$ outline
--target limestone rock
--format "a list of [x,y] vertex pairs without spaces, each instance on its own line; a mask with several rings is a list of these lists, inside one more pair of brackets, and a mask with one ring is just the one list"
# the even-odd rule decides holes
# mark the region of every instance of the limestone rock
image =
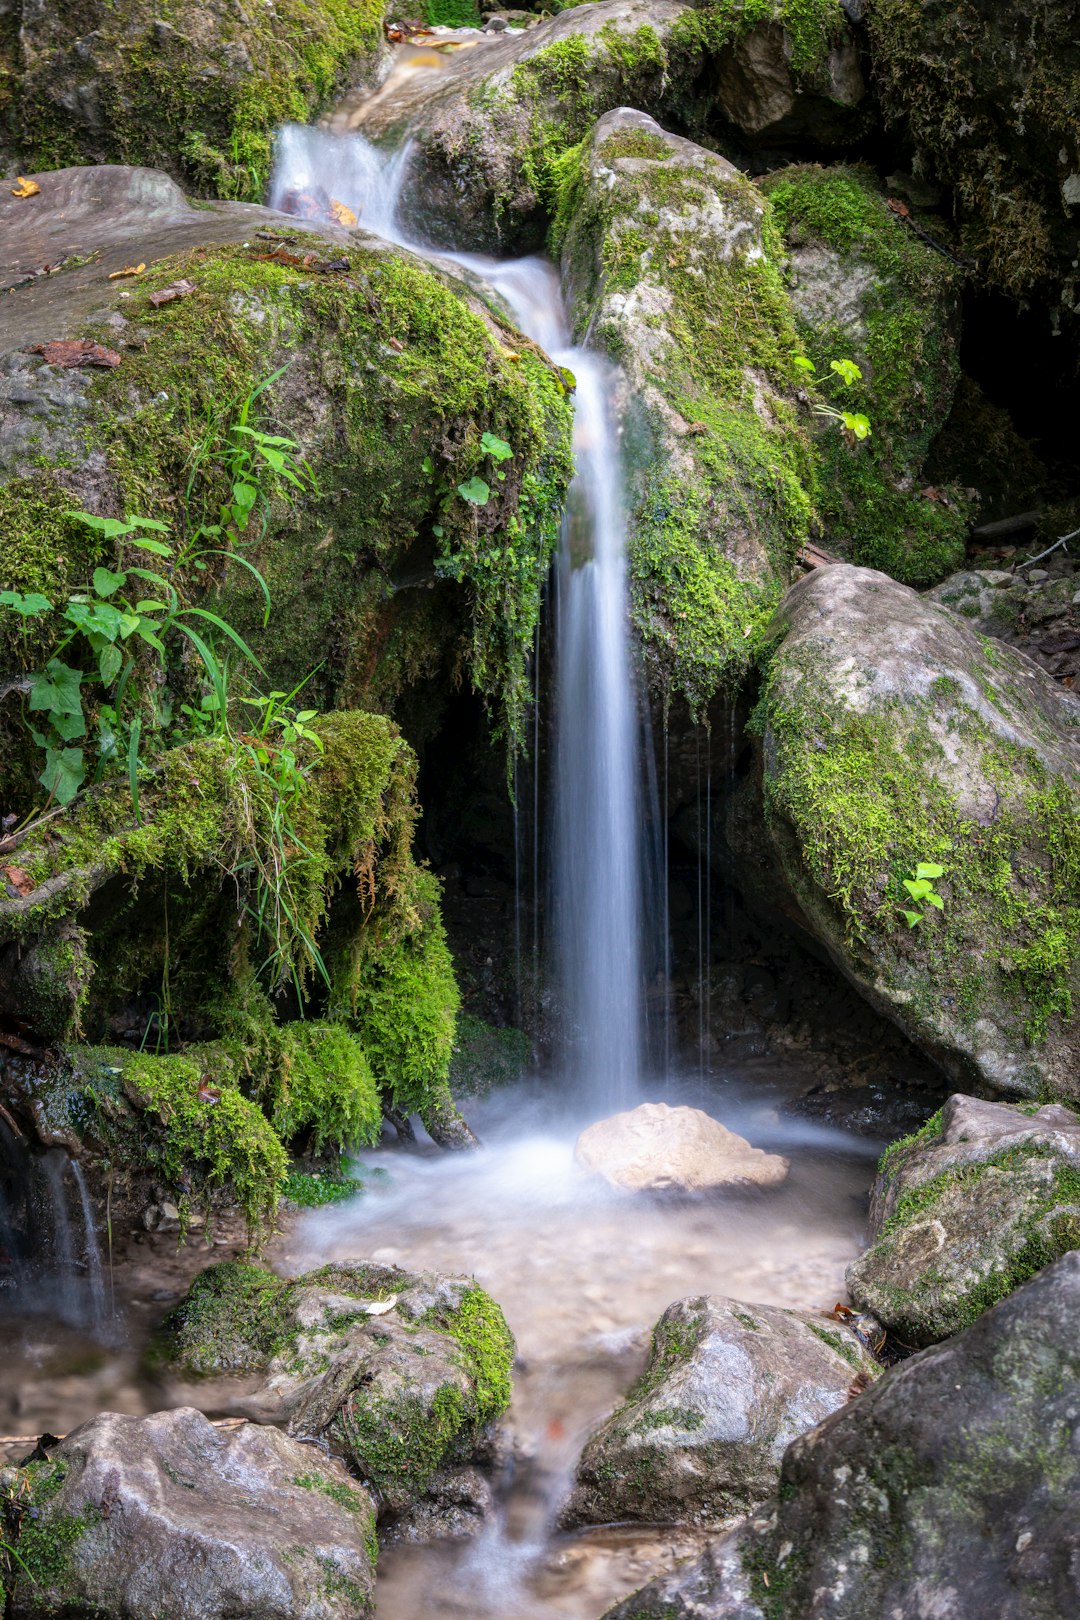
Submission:
[[865,1620],[887,1617],[948,1615],[950,1620],[1059,1620],[1080,1610],[1080,1474],[1075,1447],[1080,1361],[1075,1325],[1080,1307],[1080,1253],[1061,1258],[959,1336],[896,1365],[856,1400],[791,1445],[784,1457],[778,1496],[707,1549],[702,1558],[649,1585],[610,1611],[607,1620]]
[[574,1487],[561,1519],[566,1526],[635,1519],[653,1522],[716,1522],[752,1508],[775,1486],[783,1454],[789,1442],[843,1406],[855,1376],[874,1377],[879,1369],[852,1330],[828,1318],[705,1296],[675,1302],[654,1327],[649,1364],[621,1406],[588,1441],[577,1465]]
[[359,1620],[371,1612],[374,1583],[374,1510],[369,1493],[316,1447],[301,1444],[276,1429],[246,1423],[236,1429],[217,1429],[197,1410],[182,1408],[141,1418],[105,1413],[80,1426],[42,1460],[0,1475],[16,1530],[7,1531],[18,1557],[9,1565],[7,1613],[17,1620],[63,1612],[142,1620],[183,1613],[185,1620]]
[[447,1473],[488,1455],[494,1422],[509,1402],[513,1341],[498,1305],[469,1278],[407,1273],[396,1268],[351,1261],[329,1265],[287,1283],[262,1270],[232,1262],[210,1268],[197,1278],[187,1298],[167,1322],[162,1346],[179,1372],[197,1376],[220,1371],[265,1373],[265,1383],[251,1402],[260,1416],[286,1424],[290,1434],[328,1441],[376,1491],[381,1513],[401,1514],[423,1500],[426,1505],[415,1517],[416,1533],[449,1514],[456,1526],[482,1522],[484,1506],[468,1472],[456,1479]]
[[563,173],[554,231],[575,335],[608,354],[620,369],[612,379],[624,420],[623,453],[629,477],[629,577],[632,611],[654,696],[682,697],[697,715],[723,687],[746,673],[808,529],[813,478],[809,412],[798,405],[802,383],[792,358],[797,341],[768,205],[757,188],[723,157],[665,131],[645,114],[624,107],[603,117]]
[[576,1141],[575,1160],[584,1169],[603,1178],[613,1186],[629,1191],[700,1192],[741,1185],[773,1185],[787,1177],[788,1160],[759,1150],[699,1109],[649,1102],[589,1126]]
[[[775,623],[775,645],[761,702],[759,762],[768,834],[742,849],[746,887],[783,880],[791,909],[878,1011],[890,1017],[959,1086],[1013,1097],[1080,1094],[1080,984],[1073,950],[1080,909],[1080,703],[1021,654],[978,638],[963,619],[876,572],[840,565],[818,569],[790,589]],[[935,889],[943,906],[913,903],[903,880],[914,880],[920,863],[943,868]]]
[[848,1269],[848,1288],[854,1303],[872,1312],[906,1344],[926,1345],[956,1332],[1050,1261],[1080,1243],[1080,1117],[1069,1108],[1054,1104],[1035,1109],[956,1095],[920,1131],[888,1150],[881,1163],[872,1198],[868,1249]]

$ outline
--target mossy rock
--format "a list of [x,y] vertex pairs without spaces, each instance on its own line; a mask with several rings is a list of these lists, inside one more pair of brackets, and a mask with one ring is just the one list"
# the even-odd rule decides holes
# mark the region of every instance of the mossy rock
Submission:
[[0,117],[0,148],[23,173],[83,163],[138,164],[162,168],[195,187],[222,196],[261,200],[269,174],[275,133],[284,121],[309,122],[345,88],[374,73],[383,48],[381,0],[285,0],[241,9],[189,0],[58,0],[43,7],[17,0],[0,35],[4,78]]
[[853,1302],[870,1312],[904,1344],[922,1346],[947,1337],[970,1325],[981,1313],[1068,1250],[1080,1246],[1080,1116],[1060,1104],[1041,1106],[991,1103],[956,1094],[919,1132],[893,1145],[881,1161],[873,1193],[868,1248],[849,1268],[848,1285]]
[[[781,875],[791,909],[872,1005],[895,1022],[958,1085],[1006,1097],[1075,1098],[1080,1008],[1076,942],[1080,903],[1080,704],[1023,655],[976,634],[962,617],[871,570],[838,565],[819,569],[791,589],[779,612],[768,672],[755,717],[768,837],[765,851],[745,850],[747,882],[760,860],[765,877]],[[939,901],[914,901],[905,883],[916,881],[919,863],[942,869],[931,886]]]
[[647,1367],[620,1407],[590,1436],[577,1463],[573,1490],[560,1519],[567,1526],[639,1520],[651,1523],[718,1523],[753,1508],[776,1482],[784,1449],[799,1435],[843,1406],[854,1378],[870,1381],[879,1370],[852,1330],[833,1319],[701,1295],[670,1305],[654,1328]]
[[[834,409],[863,412],[871,422],[871,437],[852,444],[834,419],[821,418],[815,444],[819,457],[819,508],[826,546],[840,555],[914,585],[932,584],[961,563],[972,505],[963,488],[946,485],[921,494],[923,469],[933,440],[948,418],[959,378],[960,298],[964,273],[951,258],[916,235],[904,218],[892,211],[872,172],[861,168],[806,166],[782,168],[762,181],[789,252],[785,271],[803,352],[813,363],[823,400]],[[854,360],[863,375],[849,386],[830,368],[833,361]]]
[[697,715],[721,689],[741,682],[761,648],[763,632],[811,527],[814,471],[807,411],[800,405],[795,330],[781,271],[783,254],[768,204],[754,185],[721,157],[662,130],[650,117],[624,109],[605,116],[563,166],[554,234],[575,331],[617,362],[626,381],[623,453],[629,472],[629,582],[632,613],[654,693],[684,698]]
[[519,1080],[530,1063],[532,1048],[528,1035],[522,1030],[491,1025],[471,1014],[463,1013],[458,1018],[454,1048],[448,1079],[451,1092],[455,1098],[479,1097]]
[[695,1558],[609,1610],[605,1620],[687,1620],[699,1616],[739,1616],[739,1620],[809,1620],[821,1614],[826,1593],[830,1620],[922,1614],[944,1602],[954,1620],[1058,1620],[1077,1606],[1075,1566],[1080,1476],[1073,1440],[1080,1362],[1074,1325],[1080,1304],[1080,1254],[1059,1259],[964,1332],[891,1368],[844,1409],[788,1447],[777,1492]]
[[[673,0],[601,0],[568,8],[524,33],[508,32],[471,50],[467,61],[456,60],[453,82],[418,74],[390,100],[363,109],[363,132],[378,141],[408,135],[417,142],[413,168],[418,181],[404,200],[406,216],[420,236],[439,245],[505,251],[539,246],[547,215],[556,205],[559,160],[583,139],[599,116],[621,106],[638,108],[691,131],[703,133],[709,120],[725,119],[752,143],[788,138],[801,123],[812,124],[820,147],[847,141],[866,123],[861,107],[864,89],[847,18],[840,0],[720,0],[700,8]],[[759,77],[768,81],[764,93],[757,94]]]
[[499,1306],[469,1278],[410,1274],[394,1268],[344,1260],[288,1282],[251,1266],[228,1262],[200,1274],[183,1304],[166,1321],[157,1352],[188,1376],[242,1371],[267,1373],[264,1399],[275,1404],[292,1433],[326,1438],[375,1489],[384,1511],[398,1513],[425,1495],[441,1471],[485,1457],[493,1425],[509,1403],[513,1342]]
[[867,29],[875,83],[886,117],[914,145],[923,174],[952,188],[965,250],[976,260],[980,280],[1015,297],[1075,306],[1076,257],[1080,246],[1080,155],[1074,113],[1080,81],[1080,32],[1075,4],[1020,0],[1004,7],[991,0],[960,0],[947,6],[925,6],[918,0],[877,0],[868,10]]

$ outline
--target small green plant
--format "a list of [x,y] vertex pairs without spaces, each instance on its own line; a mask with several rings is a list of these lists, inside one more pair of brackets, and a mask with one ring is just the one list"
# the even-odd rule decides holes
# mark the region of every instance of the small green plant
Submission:
[[[940,911],[944,911],[944,900],[934,887],[934,882],[944,876],[944,868],[936,863],[919,862],[911,876],[902,880],[904,887],[915,904],[926,904],[934,907]],[[916,927],[924,918],[924,912],[901,907],[910,929]]]
[[[838,421],[851,442],[865,439],[871,435],[871,425],[868,417],[863,413],[840,410],[822,401],[814,406],[815,413]],[[839,377],[848,388],[863,377],[859,366],[849,359],[835,359],[830,362],[830,374]],[[794,354],[794,365],[812,376],[816,373],[816,366],[807,356]],[[826,381],[832,381],[831,375]]]

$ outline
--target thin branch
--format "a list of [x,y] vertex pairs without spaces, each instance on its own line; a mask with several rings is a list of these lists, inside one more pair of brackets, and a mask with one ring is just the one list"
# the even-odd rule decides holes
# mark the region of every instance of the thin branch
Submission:
[[1019,567],[1027,567],[1043,559],[1061,546],[1065,546],[1069,542],[1080,537],[1080,529],[1077,529],[1057,540],[1042,552],[1033,557],[1026,559]]

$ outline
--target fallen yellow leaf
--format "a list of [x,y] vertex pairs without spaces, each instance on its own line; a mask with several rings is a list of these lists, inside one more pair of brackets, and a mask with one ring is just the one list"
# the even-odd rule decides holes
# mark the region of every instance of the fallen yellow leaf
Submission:
[[40,194],[40,187],[35,181],[19,176],[17,182],[17,186],[10,191],[13,196],[21,199],[28,198]]
[[333,198],[330,203],[330,214],[334,221],[343,226],[350,228],[356,226],[358,222],[358,215],[345,204]]
[[133,277],[145,271],[146,266],[143,261],[136,266],[130,265],[110,274],[108,279],[120,279]]

